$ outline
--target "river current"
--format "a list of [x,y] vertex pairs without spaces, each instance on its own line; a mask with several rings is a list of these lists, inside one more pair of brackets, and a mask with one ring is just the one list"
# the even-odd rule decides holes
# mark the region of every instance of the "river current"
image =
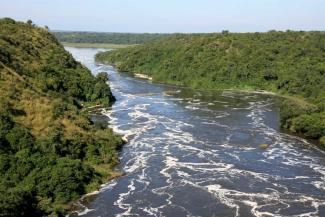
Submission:
[[[113,106],[105,111],[109,125],[114,131],[123,135],[127,141],[120,154],[120,164],[115,169],[126,172],[125,176],[116,179],[104,185],[94,199],[78,214],[86,217],[105,216],[166,216],[171,217],[194,216],[219,217],[274,216],[325,216],[325,152],[309,142],[297,137],[283,133],[279,130],[279,113],[275,97],[271,95],[228,91],[198,91],[151,83],[150,81],[134,78],[118,72],[111,66],[96,64],[93,57],[100,49],[65,47],[69,52],[95,74],[103,71],[109,73],[110,87],[117,100]],[[269,144],[268,148],[262,149],[259,144]]]

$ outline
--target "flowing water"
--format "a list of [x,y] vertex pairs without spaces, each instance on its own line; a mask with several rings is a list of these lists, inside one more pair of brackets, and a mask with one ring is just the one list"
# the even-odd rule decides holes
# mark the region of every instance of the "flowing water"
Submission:
[[[94,56],[98,49],[66,48],[95,74],[104,70],[109,74],[110,84],[117,101],[105,114],[109,117],[109,124],[116,132],[124,135],[128,142],[120,153],[120,164],[117,169],[127,174],[106,184],[95,198],[79,215],[90,216],[168,216],[172,217],[187,216],[325,216],[325,152],[304,140],[279,132],[279,117],[276,101],[273,96],[268,95],[227,91],[219,92],[202,92],[155,84],[119,73],[111,66],[95,65]],[[269,144],[268,149],[261,149],[260,144]]]

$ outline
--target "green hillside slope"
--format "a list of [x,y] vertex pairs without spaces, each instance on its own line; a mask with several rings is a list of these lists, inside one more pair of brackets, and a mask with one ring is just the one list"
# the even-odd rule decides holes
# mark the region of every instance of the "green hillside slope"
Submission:
[[89,70],[74,60],[72,56],[59,43],[54,36],[45,29],[36,27],[31,22],[27,24],[7,18],[0,20],[0,169],[1,173],[0,182],[0,216],[63,216],[68,206],[68,202],[77,198],[82,194],[97,187],[103,180],[113,175],[110,169],[118,161],[117,150],[122,144],[122,139],[113,133],[111,129],[95,124],[90,119],[89,115],[82,109],[82,105],[109,104],[115,101],[107,84],[107,75],[102,73],[94,78]]
[[324,112],[325,106],[325,33],[319,32],[278,32],[272,31],[267,33],[230,33],[226,32],[211,34],[179,34],[170,36],[143,45],[110,52],[100,53],[96,56],[96,60],[104,63],[115,64],[119,71],[134,73],[140,73],[152,76],[154,82],[160,82],[186,86],[202,89],[246,89],[250,90],[259,89],[271,91],[291,97],[284,102],[281,111],[281,125],[297,133],[301,133],[310,138],[318,139],[322,137],[321,141],[325,145],[325,116]]

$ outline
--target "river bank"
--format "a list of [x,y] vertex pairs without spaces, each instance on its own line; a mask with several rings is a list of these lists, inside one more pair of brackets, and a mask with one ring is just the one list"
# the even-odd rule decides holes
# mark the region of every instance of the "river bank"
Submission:
[[95,199],[97,195],[104,191],[106,189],[110,187],[110,182],[115,179],[116,179],[125,175],[125,173],[116,171],[111,171],[111,175],[110,176],[105,178],[105,182],[99,186],[98,185],[97,190],[92,190],[87,193],[77,200],[75,201],[70,202],[69,207],[69,211],[66,217],[74,217],[84,215],[91,211],[87,206]]
[[[198,88],[176,84],[172,82],[163,82],[155,81],[153,77],[145,74],[134,72],[127,72],[127,74],[132,75],[137,78],[149,80],[156,84],[166,85],[172,87],[176,87],[184,89],[194,90],[201,91],[233,91],[237,92],[270,95],[277,96],[280,100],[280,115],[281,119],[280,122],[281,126],[285,131],[308,140],[311,141],[317,141],[316,144],[325,149],[325,121],[321,121],[325,119],[325,112],[320,109],[314,104],[303,97],[299,95],[291,95],[282,92],[259,89],[249,86],[229,88]],[[315,119],[315,116],[319,116],[320,120],[319,122],[306,121],[306,119]]]
[[[86,214],[91,211],[86,207],[95,199],[96,195],[97,195],[108,187],[110,182],[115,179],[126,175],[126,173],[122,171],[119,171],[115,169],[118,163],[114,164],[94,164],[90,162],[88,164],[94,169],[96,173],[100,174],[101,178],[100,183],[91,183],[86,189],[86,194],[82,195],[79,199],[72,201],[68,204],[68,212],[67,217],[71,217],[78,216]],[[107,128],[107,124],[110,119],[105,115],[107,108],[102,105],[94,105],[83,108],[90,116],[92,122],[99,127],[103,128]],[[122,146],[128,141],[121,135],[124,144],[119,148],[122,149]]]

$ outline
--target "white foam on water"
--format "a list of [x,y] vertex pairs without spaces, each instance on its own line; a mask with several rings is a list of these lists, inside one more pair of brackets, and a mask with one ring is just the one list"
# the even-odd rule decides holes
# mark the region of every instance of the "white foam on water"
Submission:
[[[101,185],[99,190],[83,195],[76,203],[77,206],[80,207],[80,211],[76,211],[72,213],[76,213],[78,216],[82,216],[87,214],[93,211],[94,211],[94,209],[90,209],[81,202],[85,199],[85,198],[90,196],[99,194],[111,189],[117,184],[116,180],[113,180],[109,182]],[[71,213],[66,216],[73,214]]]
[[197,107],[196,107],[192,105],[188,105],[184,107],[187,109],[192,110],[196,111],[194,110],[198,110],[201,108]]
[[[186,207],[177,201],[177,188],[189,186],[217,199],[207,203],[223,203],[236,216],[241,216],[242,211],[248,209],[253,216],[285,216],[285,210],[294,208],[296,203],[304,207],[299,214],[291,216],[317,216],[321,207],[325,207],[325,197],[304,193],[297,189],[296,183],[301,183],[317,190],[324,191],[325,175],[324,161],[314,156],[313,153],[325,154],[322,150],[312,146],[306,141],[299,138],[281,133],[269,126],[265,120],[274,102],[271,98],[267,98],[262,100],[253,94],[225,91],[221,94],[226,100],[213,100],[209,103],[194,97],[184,98],[165,96],[161,93],[155,92],[126,93],[118,83],[110,83],[112,91],[119,99],[110,110],[103,111],[109,118],[109,125],[116,132],[122,135],[127,142],[120,157],[122,167],[127,174],[121,183],[118,179],[110,187],[104,186],[97,193],[119,189],[113,205],[122,210],[114,216],[140,216],[139,211],[149,216],[165,216],[165,209],[175,209],[182,210],[186,216],[192,216],[190,204]],[[252,136],[261,136],[269,146],[266,150],[260,150],[258,145],[244,145],[232,144],[232,137],[237,132],[243,132]],[[197,129],[197,123],[205,127],[215,129],[225,136],[217,142],[212,141],[203,141],[199,134],[205,129]],[[162,198],[158,205],[154,201],[149,201],[139,207],[136,203],[132,203],[133,196],[141,195],[141,192],[149,192],[158,198]],[[227,118],[231,121],[232,115],[243,115],[248,120],[249,124],[245,129],[239,126],[228,124]],[[263,170],[253,167],[242,154],[252,154],[260,157],[256,159],[256,165],[270,165],[270,169],[264,166]],[[299,172],[292,174],[285,174],[277,173],[276,166],[280,169],[308,170],[308,175]],[[107,71],[113,76],[120,79],[113,68],[100,65],[95,71]],[[223,105],[221,111],[207,107],[214,105]],[[177,118],[174,112],[178,112],[187,118]],[[240,105],[234,108],[232,104],[240,99]],[[85,207],[85,214],[95,211]],[[297,148],[297,144],[301,146],[307,146],[306,150]],[[145,81],[137,82],[137,85],[147,85]],[[163,114],[156,112],[157,108],[163,108],[158,110],[167,112]],[[152,187],[156,184],[154,179],[158,179],[159,187]],[[243,180],[242,186],[238,186],[238,180]],[[203,113],[195,117],[190,114]],[[133,78],[126,82],[134,82]]]
[[236,204],[230,199],[225,196],[225,191],[223,191],[220,185],[209,185],[205,187],[207,188],[207,190],[212,193],[216,195],[216,196],[221,202],[229,207],[234,208],[236,211],[235,217],[239,216],[239,206]]
[[[114,205],[118,206],[120,209],[125,210],[124,212],[116,215],[117,217],[126,216],[130,216],[131,214],[132,207],[132,204],[131,204],[124,202],[128,197],[135,189],[134,182],[135,181],[131,180],[129,185],[127,186],[128,190],[127,192],[119,194],[119,198],[114,202]],[[134,215],[138,216],[140,215],[134,214],[131,215]]]

